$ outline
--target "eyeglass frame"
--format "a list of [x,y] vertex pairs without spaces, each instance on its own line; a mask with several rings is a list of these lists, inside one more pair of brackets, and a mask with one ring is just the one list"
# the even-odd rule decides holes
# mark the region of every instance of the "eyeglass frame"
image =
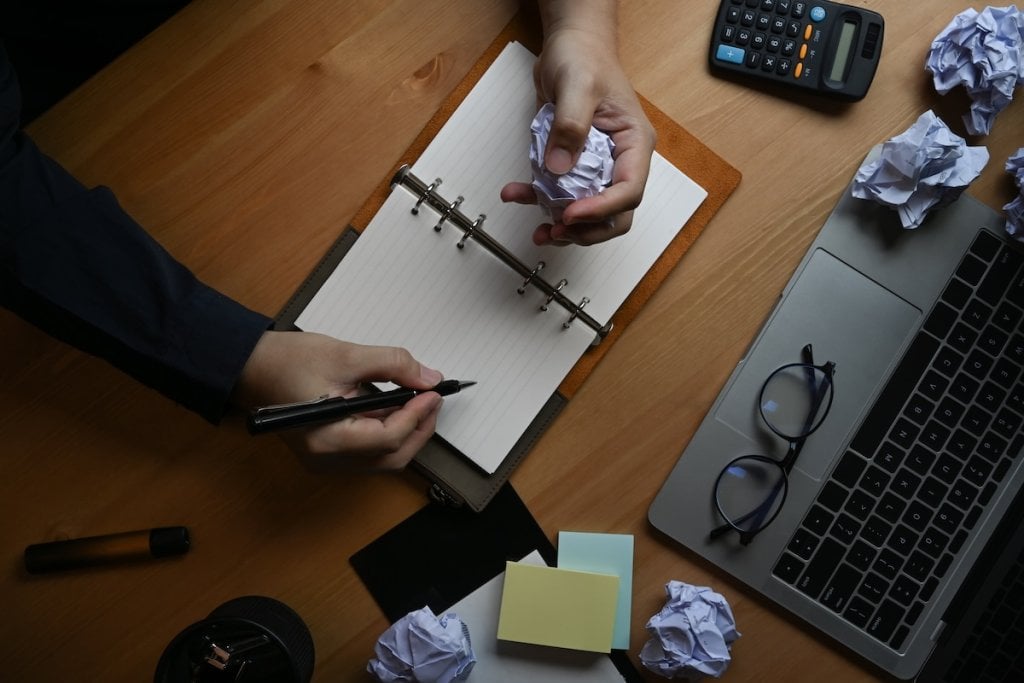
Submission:
[[[789,443],[786,455],[780,460],[759,454],[743,455],[732,459],[721,470],[715,480],[712,491],[712,497],[717,511],[725,523],[709,531],[709,540],[714,540],[734,529],[740,535],[740,545],[747,546],[756,535],[769,526],[777,517],[785,503],[789,486],[788,475],[795,463],[807,438],[813,434],[824,422],[830,411],[834,396],[834,377],[836,365],[832,360],[819,365],[814,365],[812,344],[807,343],[800,352],[805,361],[785,364],[770,372],[762,385],[758,395],[758,412],[765,425],[775,434]],[[774,377],[784,370],[802,367],[820,371],[827,379],[827,404],[816,425],[798,437],[793,437],[778,430],[764,414],[764,392]],[[724,513],[718,498],[719,488],[723,476],[739,461],[752,460],[778,467],[782,475],[771,494],[760,504],[741,518],[740,522],[773,503],[778,495],[778,488],[782,488],[782,497],[770,519],[754,530],[747,530],[740,527]],[[808,424],[818,414],[824,394],[814,397],[807,419]]]

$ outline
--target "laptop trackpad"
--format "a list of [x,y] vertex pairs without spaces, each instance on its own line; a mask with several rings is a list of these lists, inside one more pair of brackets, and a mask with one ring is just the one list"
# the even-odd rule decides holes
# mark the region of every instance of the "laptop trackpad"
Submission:
[[897,354],[912,330],[916,329],[921,311],[820,248],[814,252],[788,294],[749,353],[741,369],[715,412],[716,418],[750,439],[750,453],[778,457],[785,453],[787,444],[767,429],[757,410],[757,398],[763,382],[776,367],[801,360],[801,348],[809,342],[813,345],[815,365],[830,360],[836,363],[833,405],[826,422],[807,440],[795,467],[816,480],[827,472],[837,450],[844,445],[851,429],[865,409],[877,386],[888,374],[898,359]]

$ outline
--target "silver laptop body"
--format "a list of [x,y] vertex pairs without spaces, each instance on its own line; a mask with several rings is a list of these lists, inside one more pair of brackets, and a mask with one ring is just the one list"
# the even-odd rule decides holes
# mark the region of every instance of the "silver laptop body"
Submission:
[[[935,210],[918,230],[903,230],[894,211],[852,197],[848,188],[781,294],[780,300],[724,387],[650,507],[649,520],[659,530],[896,677],[912,678],[919,672],[947,628],[944,614],[1021,485],[1019,432],[1005,472],[966,540],[960,537],[957,551],[944,550],[946,568],[939,583],[928,587],[928,599],[910,599],[915,614],[912,628],[901,622],[896,637],[886,626],[884,636],[870,635],[859,616],[852,621],[844,614],[855,595],[810,596],[799,588],[801,578],[779,579],[777,573],[798,528],[814,504],[905,352],[913,346],[915,338],[980,229],[987,229],[1005,244],[1004,217],[966,195],[944,209]],[[757,407],[759,389],[774,368],[800,360],[801,347],[812,343],[816,363],[835,362],[834,401],[826,420],[807,439],[789,477],[788,496],[776,519],[744,547],[733,532],[711,540],[708,531],[724,523],[713,502],[714,483],[727,462],[742,454],[760,454],[782,458],[788,444],[764,426]],[[887,599],[874,596],[876,607]]]

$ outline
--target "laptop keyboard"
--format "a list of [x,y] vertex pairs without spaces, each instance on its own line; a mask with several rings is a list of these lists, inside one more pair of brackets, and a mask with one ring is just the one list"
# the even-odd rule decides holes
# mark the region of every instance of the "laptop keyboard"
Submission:
[[943,677],[943,681],[954,683],[1002,683],[1006,681],[1024,681],[1024,651],[1020,647],[1024,633],[1024,555],[1020,555],[993,594],[978,622],[978,627],[965,642],[952,665]]
[[894,649],[899,650],[983,514],[1024,443],[1024,375],[1024,337],[1021,322],[1024,317],[1024,258],[991,233],[981,230],[928,318],[774,567],[773,574]]

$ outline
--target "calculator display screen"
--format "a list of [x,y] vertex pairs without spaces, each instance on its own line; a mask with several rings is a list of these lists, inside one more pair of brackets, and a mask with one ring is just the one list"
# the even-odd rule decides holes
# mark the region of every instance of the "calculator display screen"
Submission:
[[856,23],[848,21],[844,21],[841,30],[831,70],[829,74],[829,80],[836,82],[842,82],[845,70],[848,63],[857,27]]

